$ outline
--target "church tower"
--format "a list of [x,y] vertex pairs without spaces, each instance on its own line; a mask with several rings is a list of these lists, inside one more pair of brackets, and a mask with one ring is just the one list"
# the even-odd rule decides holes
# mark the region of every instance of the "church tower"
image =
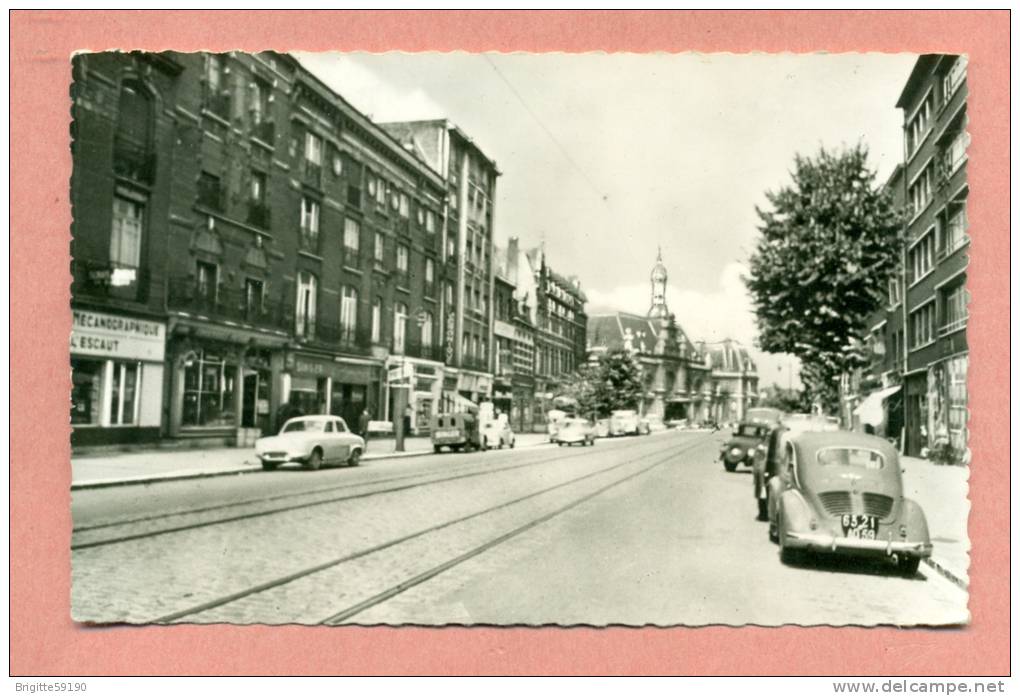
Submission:
[[670,316],[666,303],[665,295],[668,275],[662,260],[660,246],[656,263],[652,270],[651,277],[652,295],[651,302],[651,306],[648,312],[648,318],[664,319]]

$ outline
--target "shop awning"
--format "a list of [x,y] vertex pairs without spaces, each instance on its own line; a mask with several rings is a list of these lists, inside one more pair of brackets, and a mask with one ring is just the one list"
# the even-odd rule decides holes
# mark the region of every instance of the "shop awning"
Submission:
[[877,427],[885,420],[885,416],[883,404],[885,400],[900,390],[900,386],[894,386],[873,392],[866,397],[856,408],[854,412],[860,419],[862,423]]

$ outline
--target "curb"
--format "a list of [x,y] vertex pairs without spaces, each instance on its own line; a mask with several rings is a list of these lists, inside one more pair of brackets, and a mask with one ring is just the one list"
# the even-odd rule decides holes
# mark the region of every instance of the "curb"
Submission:
[[961,589],[969,592],[969,585],[968,581],[964,579],[935,559],[927,558],[923,560],[927,566],[946,579]]
[[[98,489],[132,485],[143,485],[160,482],[189,480],[256,473],[263,473],[261,465],[246,465],[248,466],[221,470],[196,471],[184,473],[169,473],[158,475],[76,482],[71,483],[70,490],[77,490]],[[435,454],[432,449],[400,453],[396,452],[374,456],[370,454],[363,456],[361,462],[367,462],[418,457]],[[527,445],[522,444],[521,449],[549,444],[547,440]]]

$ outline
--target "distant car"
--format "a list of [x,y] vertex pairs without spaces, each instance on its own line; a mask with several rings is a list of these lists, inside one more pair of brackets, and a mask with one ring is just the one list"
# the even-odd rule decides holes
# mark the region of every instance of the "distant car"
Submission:
[[483,448],[502,448],[505,446],[512,449],[515,445],[515,436],[507,421],[498,419],[487,421],[482,428],[482,440]]
[[610,420],[610,436],[636,435],[641,434],[642,430],[641,420],[636,411],[630,410],[618,410],[612,412]]
[[769,493],[768,482],[779,470],[781,457],[784,451],[785,442],[797,434],[804,432],[831,432],[839,430],[838,425],[832,423],[823,417],[784,419],[783,423],[771,427],[763,441],[764,446],[756,450],[753,465],[753,478],[754,494],[758,511],[758,520],[763,521],[768,520],[768,497]]
[[904,576],[914,576],[922,559],[931,556],[932,546],[924,512],[917,503],[905,497],[901,469],[896,449],[883,438],[847,431],[798,433],[785,442],[781,470],[770,480],[769,513],[770,536],[779,543],[782,561],[793,562],[805,551],[893,559]]
[[430,436],[435,454],[441,452],[443,447],[447,447],[454,452],[465,450],[485,449],[485,441],[481,434],[477,416],[473,413],[450,413],[433,416],[430,425]]
[[748,408],[744,417],[743,422],[758,423],[769,425],[775,425],[781,422],[784,418],[785,414],[780,409],[764,407]]
[[286,421],[278,435],[258,439],[255,444],[255,452],[264,469],[272,470],[285,463],[297,462],[309,469],[318,469],[324,464],[336,464],[345,463],[350,466],[358,466],[364,447],[364,438],[350,432],[342,418],[325,415],[315,415],[292,418]]
[[763,424],[746,422],[738,424],[732,433],[732,437],[721,446],[720,459],[727,471],[732,472],[736,470],[739,465],[752,466],[758,449],[763,446],[769,431],[769,427]]
[[559,425],[560,426],[554,440],[560,446],[578,444],[585,446],[593,446],[597,434],[595,428],[587,421],[580,418],[569,418],[561,421]]

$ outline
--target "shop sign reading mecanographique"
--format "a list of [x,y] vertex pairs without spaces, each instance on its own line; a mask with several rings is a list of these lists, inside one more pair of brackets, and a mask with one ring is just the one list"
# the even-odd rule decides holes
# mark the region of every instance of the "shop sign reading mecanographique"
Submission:
[[73,310],[70,349],[72,354],[97,356],[159,362],[164,360],[165,348],[165,327],[163,323],[103,313],[79,310]]

